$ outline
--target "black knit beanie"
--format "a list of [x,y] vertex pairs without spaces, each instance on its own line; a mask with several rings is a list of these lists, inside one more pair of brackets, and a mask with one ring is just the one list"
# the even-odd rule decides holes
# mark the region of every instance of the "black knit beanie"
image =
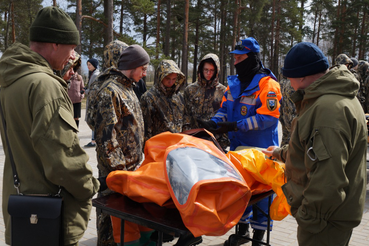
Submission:
[[98,60],[94,58],[90,58],[87,62],[89,62],[96,68],[98,68],[98,64],[99,64]]
[[292,47],[285,57],[284,66],[282,69],[284,76],[288,78],[299,78],[323,72],[329,68],[329,64],[327,59],[324,55],[322,51],[314,44],[309,42],[301,42]]
[[150,62],[150,59],[148,54],[141,46],[137,45],[131,45],[124,50],[121,55],[118,64],[118,69],[121,70],[129,70],[137,68],[146,64]]
[[53,6],[49,6],[51,7],[46,7],[40,10],[30,28],[30,41],[45,42],[49,43],[66,44],[73,44],[77,45],[80,43],[79,32],[70,16],[62,10]]

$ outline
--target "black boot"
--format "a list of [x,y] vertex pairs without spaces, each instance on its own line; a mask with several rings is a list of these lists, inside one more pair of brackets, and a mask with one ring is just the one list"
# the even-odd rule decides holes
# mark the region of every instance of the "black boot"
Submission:
[[249,224],[239,223],[236,227],[236,233],[229,236],[228,241],[227,239],[224,243],[224,246],[238,246],[246,243],[250,241],[246,238],[249,237]]
[[244,224],[246,223],[240,223],[236,226],[238,227],[236,233],[237,235],[244,236],[249,236],[249,225],[248,223]]
[[178,240],[176,244],[173,245],[176,246],[190,246],[200,244],[202,242],[202,238],[201,236],[197,237],[194,237],[192,233],[191,234],[190,232],[185,235],[181,235]]
[[[254,230],[253,237],[254,240],[262,241],[265,233],[265,230]],[[258,242],[253,241],[252,244],[252,246],[261,246],[264,244],[261,244]]]

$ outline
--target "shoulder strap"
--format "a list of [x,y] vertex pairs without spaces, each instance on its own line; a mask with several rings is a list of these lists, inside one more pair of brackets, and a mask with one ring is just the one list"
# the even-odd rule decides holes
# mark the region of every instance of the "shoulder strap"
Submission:
[[7,129],[6,124],[5,117],[3,112],[1,102],[0,105],[0,113],[2,120],[6,142],[6,143],[8,147],[9,157],[11,163],[13,174],[14,182],[14,186],[17,190],[19,195],[19,188],[20,184],[14,160],[13,155],[11,150],[7,133]]

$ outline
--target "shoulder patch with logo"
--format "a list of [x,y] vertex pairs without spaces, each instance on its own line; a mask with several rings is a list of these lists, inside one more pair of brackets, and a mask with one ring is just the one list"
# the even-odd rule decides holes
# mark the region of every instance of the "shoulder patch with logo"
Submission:
[[247,113],[247,107],[246,106],[242,106],[241,109],[241,113],[240,111],[241,115],[245,116]]
[[275,92],[273,91],[269,91],[267,95],[267,107],[270,111],[274,111],[277,107],[278,102],[277,100],[277,96]]

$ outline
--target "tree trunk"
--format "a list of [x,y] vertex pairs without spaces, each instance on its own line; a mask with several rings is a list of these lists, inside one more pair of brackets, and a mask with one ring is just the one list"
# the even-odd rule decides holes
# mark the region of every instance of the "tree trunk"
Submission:
[[[192,82],[194,83],[197,79],[197,72],[198,54],[198,50],[199,36],[199,32],[200,20],[201,16],[197,16],[195,30],[195,38],[194,47],[195,45],[194,54],[193,69]],[[201,0],[198,0],[197,3],[197,9],[201,9]]]
[[160,17],[160,10],[161,0],[158,0],[157,9],[157,25],[156,42],[156,56],[155,56],[157,60],[159,57],[159,53],[160,37],[160,22],[161,18]]
[[302,40],[303,34],[302,36],[303,24],[304,17],[303,15],[305,10],[304,7],[304,2],[307,0],[301,0],[300,16],[299,25],[299,33],[302,34],[298,36],[299,40],[298,38],[298,42],[302,42]]
[[11,1],[11,10],[12,26],[12,42],[13,44],[16,40],[15,31],[15,26],[14,11],[14,3],[15,2]]
[[122,36],[123,33],[123,24],[124,8],[124,0],[121,1],[120,17],[119,32]]
[[185,0],[185,4],[184,23],[183,41],[182,56],[182,69],[181,69],[184,74],[186,78],[185,82],[181,85],[182,89],[184,89],[187,85],[188,66],[188,29],[189,11],[189,0]]
[[[238,25],[238,18],[240,11],[240,4],[239,0],[235,0],[235,6],[236,6],[234,11],[233,26],[233,35],[232,46],[234,47],[236,44],[239,38],[238,31],[239,30]],[[230,68],[231,74],[234,74],[234,58],[233,54],[230,58]]]
[[320,36],[321,26],[322,22],[321,24],[322,18],[322,8],[319,7],[319,12],[318,27],[317,36],[316,41],[317,39],[316,44],[318,46],[319,46]]
[[167,17],[166,24],[165,37],[164,54],[164,55],[168,57],[169,56],[170,46],[170,31],[171,13],[171,0],[167,0]]
[[[358,27],[359,26],[355,25],[354,30],[354,34],[352,42],[352,50],[351,55],[352,57],[356,57],[356,51],[355,53],[356,49],[357,37]],[[357,14],[357,22],[359,19],[359,15],[360,11],[358,11]]]
[[[337,48],[338,42],[338,32],[339,28],[337,24],[335,28],[335,33],[333,47],[333,52],[332,57],[336,57],[337,55],[338,46]],[[340,14],[340,9],[341,3],[340,5],[340,0],[338,0],[337,8],[336,19],[337,20],[341,19],[339,18]]]
[[[314,43],[316,35],[316,34],[317,30],[316,32],[317,26],[316,28],[317,24],[318,12],[318,7],[319,6],[315,5],[314,12],[313,30],[312,43]],[[318,43],[318,40],[317,41]]]
[[[76,26],[79,32],[80,39],[81,39],[82,21],[82,0],[77,0],[76,3]],[[82,47],[80,43],[76,48],[77,53],[81,54],[82,52]]]
[[111,42],[113,41],[113,0],[104,0],[104,14],[107,25],[108,26],[104,28],[105,37],[104,38],[104,46],[105,46]]
[[278,66],[279,51],[280,39],[280,32],[281,26],[280,22],[281,10],[281,0],[278,0],[277,7],[277,11],[276,30],[275,38],[274,51],[274,55],[272,65],[270,69],[276,74],[277,74]]
[[220,68],[219,79],[221,83],[225,84],[225,77],[227,72],[226,63],[226,53],[225,40],[226,20],[226,0],[221,0],[221,4],[220,8],[221,10],[221,14],[220,19],[221,17],[220,36]]
[[6,49],[8,48],[9,34],[9,28],[11,20],[10,21],[11,16],[11,12],[12,0],[9,4],[8,12],[5,15],[5,20],[7,21],[6,28],[4,44],[4,48]]
[[[275,1],[277,0],[273,0],[272,7],[272,15],[271,28],[270,26],[271,32],[271,36],[270,49],[270,53],[271,61],[274,56],[274,32],[275,26],[274,28],[275,18]],[[271,62],[270,66],[271,70],[273,67],[273,62]]]
[[144,14],[143,27],[143,47],[146,47],[147,39],[147,14]]
[[366,32],[366,24],[365,26],[367,16],[366,9],[367,8],[363,8],[363,16],[361,28],[361,36],[359,48],[359,54],[358,59],[364,59],[365,49],[366,41],[364,37],[364,36]]

